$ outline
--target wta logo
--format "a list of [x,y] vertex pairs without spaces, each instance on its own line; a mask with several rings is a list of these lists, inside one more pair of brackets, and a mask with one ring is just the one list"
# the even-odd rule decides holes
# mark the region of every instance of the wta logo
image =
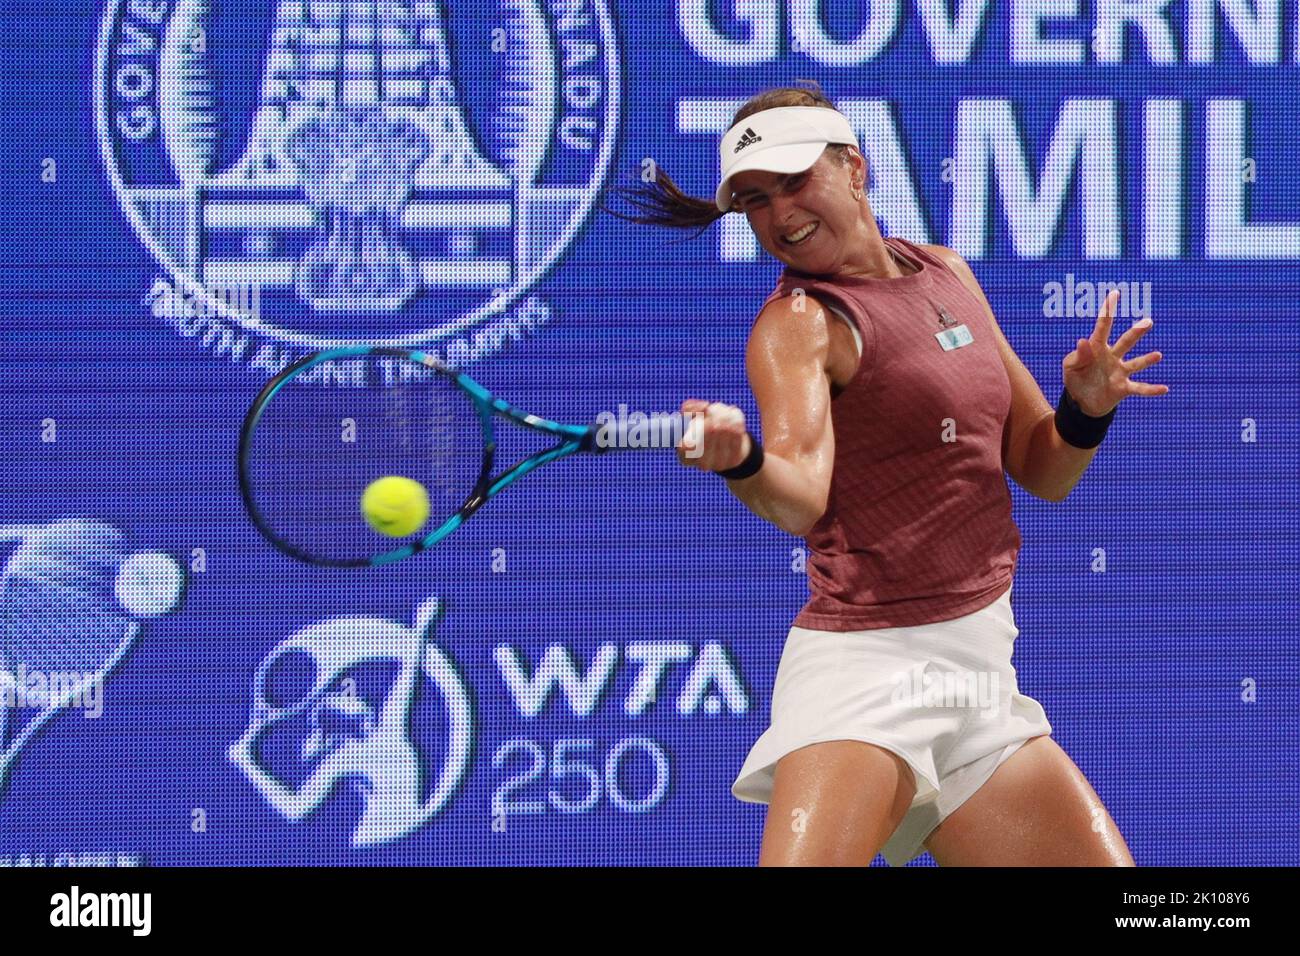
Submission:
[[[315,811],[343,784],[353,784],[364,806],[350,838],[354,847],[374,846],[397,840],[420,828],[447,804],[467,772],[473,740],[473,720],[470,696],[452,660],[433,643],[433,629],[443,613],[443,603],[432,597],[421,606],[411,627],[383,618],[337,618],[311,625],[282,642],[264,660],[255,675],[250,720],[240,739],[229,748],[228,756],[272,807],[290,821],[300,821]],[[438,732],[420,733],[427,722],[417,719],[417,702],[440,703],[445,725]]]
[[151,285],[147,299],[154,313],[222,359],[277,372],[297,351],[358,344],[441,346],[445,361],[465,365],[549,320],[549,306],[527,293],[566,250],[593,208],[612,156],[619,108],[615,34],[604,0],[487,0],[457,22],[439,0],[266,0],[233,6],[202,0],[147,4],[114,0],[103,18],[96,67],[96,112],[102,155],[123,212],[165,275]]

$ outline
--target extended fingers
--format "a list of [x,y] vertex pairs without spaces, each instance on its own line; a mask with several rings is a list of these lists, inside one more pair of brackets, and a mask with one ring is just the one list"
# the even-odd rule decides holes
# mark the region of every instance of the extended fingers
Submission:
[[[1135,381],[1130,378],[1126,378],[1125,386],[1126,394],[1149,396],[1166,394],[1170,391],[1168,385]],[[1164,357],[1160,351],[1153,351],[1122,364],[1126,377],[1156,364]]]
[[1095,357],[1092,344],[1086,339],[1079,338],[1076,342],[1075,349],[1066,355],[1062,362],[1063,369],[1068,370],[1074,369],[1091,363]]
[[1112,355],[1121,358],[1139,339],[1153,328],[1153,320],[1148,316],[1136,322],[1119,337],[1110,349]]
[[1090,339],[1103,346],[1109,341],[1114,315],[1114,304],[1118,295],[1118,290],[1112,290],[1107,295],[1102,304],[1095,329]]
[[1129,361],[1122,363],[1126,372],[1132,373],[1140,371],[1157,363],[1163,358],[1163,354],[1158,351],[1153,351]]

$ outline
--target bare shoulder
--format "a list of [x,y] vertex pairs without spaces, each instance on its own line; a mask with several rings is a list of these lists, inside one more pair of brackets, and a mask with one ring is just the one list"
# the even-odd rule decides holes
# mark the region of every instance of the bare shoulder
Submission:
[[750,342],[785,348],[810,348],[825,347],[828,330],[826,312],[819,301],[810,294],[798,289],[795,294],[779,297],[767,303],[755,319],[750,335]]
[[969,265],[963,257],[950,248],[941,245],[929,244],[924,244],[919,246],[942,261],[969,287],[976,291],[981,291],[978,283]]

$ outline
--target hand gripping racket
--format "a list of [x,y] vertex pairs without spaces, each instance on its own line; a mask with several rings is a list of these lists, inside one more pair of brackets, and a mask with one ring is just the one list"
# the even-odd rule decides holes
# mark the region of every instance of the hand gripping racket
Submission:
[[[313,353],[288,366],[266,384],[246,415],[240,438],[237,475],[244,504],[256,528],[279,550],[306,563],[335,567],[366,567],[387,564],[425,551],[457,529],[493,496],[537,467],[578,452],[597,452],[630,447],[625,428],[613,441],[597,441],[602,425],[565,425],[524,412],[491,395],[483,386],[426,352],[396,348],[358,346]],[[430,518],[413,536],[400,540],[380,534],[369,525],[361,510],[361,495],[374,479],[391,475],[414,479],[426,488]],[[498,417],[559,440],[493,476]]]

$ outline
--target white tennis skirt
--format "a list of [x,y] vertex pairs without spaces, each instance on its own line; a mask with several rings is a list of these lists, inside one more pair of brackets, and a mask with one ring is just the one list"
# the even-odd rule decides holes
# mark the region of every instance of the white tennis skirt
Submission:
[[891,866],[902,866],[924,852],[923,842],[936,827],[982,786],[998,767],[1029,739],[1053,732],[1041,704],[1019,692],[1011,659],[1018,630],[1013,619],[1010,588],[987,607],[958,618],[924,625],[837,632],[791,627],[778,667],[772,697],[770,726],[753,745],[731,789],[734,796],[743,802],[770,803],[776,765],[782,756],[811,744],[833,740],[858,740],[875,744],[900,756],[913,769],[917,789],[909,810],[881,851]]

